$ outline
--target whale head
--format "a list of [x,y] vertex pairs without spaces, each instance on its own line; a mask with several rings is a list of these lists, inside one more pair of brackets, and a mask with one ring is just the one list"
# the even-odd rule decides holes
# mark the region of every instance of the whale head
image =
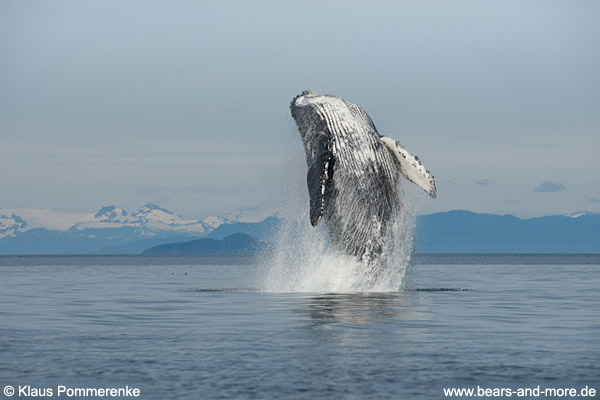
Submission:
[[325,96],[317,95],[308,90],[304,90],[302,93],[294,97],[291,101],[290,106],[291,113],[294,119],[298,122],[306,124],[313,121],[317,110],[317,106],[320,102],[320,98]]
[[308,166],[323,148],[330,148],[331,141],[340,133],[339,126],[347,121],[351,119],[348,114],[350,104],[338,97],[321,94],[317,94],[305,89],[302,93],[293,98],[290,104],[290,108],[292,116],[296,122],[300,134],[306,151],[307,160]]
[[306,153],[307,164],[310,165],[314,160],[322,149],[329,147],[332,133],[327,127],[327,123],[322,106],[323,103],[335,98],[331,96],[321,95],[317,95],[305,89],[302,93],[293,98],[290,104],[291,113],[298,127]]
[[320,94],[316,94],[308,90],[305,90],[301,93],[293,98],[290,104],[290,109],[293,117],[296,119],[303,116],[303,114],[308,114],[315,113],[323,104],[335,102],[343,104],[344,100],[334,96]]

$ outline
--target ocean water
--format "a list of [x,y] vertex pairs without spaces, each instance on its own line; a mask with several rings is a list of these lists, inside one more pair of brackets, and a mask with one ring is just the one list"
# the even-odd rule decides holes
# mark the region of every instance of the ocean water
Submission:
[[600,392],[600,255],[529,255],[434,255],[414,257],[405,275],[404,289],[394,293],[281,293],[260,291],[264,273],[256,258],[240,256],[0,256],[0,386],[51,388],[55,394],[59,385],[72,388],[137,387],[143,399],[232,398],[257,398],[442,399],[444,388],[576,388],[593,387]]

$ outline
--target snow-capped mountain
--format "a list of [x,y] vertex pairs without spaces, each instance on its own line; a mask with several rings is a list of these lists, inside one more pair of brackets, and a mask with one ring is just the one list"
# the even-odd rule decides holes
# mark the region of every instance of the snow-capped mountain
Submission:
[[97,213],[83,214],[70,213],[47,209],[0,209],[0,238],[9,237],[14,237],[18,234],[37,229],[52,231],[84,232],[89,230],[129,228],[134,230],[142,237],[149,237],[167,233],[186,234],[196,236],[203,236],[222,224],[228,222],[227,218],[212,216],[203,220],[189,220],[168,210],[152,204],[148,204],[134,212],[129,212],[118,206],[104,206]]
[[132,221],[134,218],[126,211],[120,207],[114,206],[105,206],[100,209],[95,215],[94,213],[94,218],[102,221],[115,222],[122,222],[126,223]]
[[[7,219],[16,221],[15,216],[25,224],[17,231],[22,232],[32,229],[41,228],[51,230],[56,230],[60,231],[67,230],[72,226],[82,221],[92,219],[94,214],[82,214],[70,213],[48,209],[0,209],[0,220]],[[2,225],[0,225],[0,237],[7,236],[2,229]],[[12,225],[15,225],[13,221]]]
[[13,213],[8,214],[0,214],[0,238],[4,236],[15,236],[17,232],[27,230],[27,224],[22,218],[17,215]]
[[214,229],[223,224],[229,222],[229,220],[219,216],[212,216],[205,218],[203,221],[204,224],[208,226],[212,229]]
[[210,225],[198,220],[188,220],[167,210],[152,204],[148,204],[137,211],[130,213],[120,207],[114,206],[107,206],[103,207],[90,219],[86,219],[77,223],[68,229],[73,230],[98,229],[129,227],[139,229],[142,236],[153,236],[158,233],[166,231],[199,235],[205,235],[214,228]]
[[200,234],[206,234],[214,228],[202,221],[192,220],[188,220],[167,210],[154,205],[149,204],[134,213],[133,216],[143,224],[150,231],[159,231],[163,230],[187,232],[192,232]]
[[582,211],[580,212],[575,212],[563,215],[566,217],[574,218],[578,218],[584,216],[593,216],[600,215],[599,213],[598,213]]
[[262,221],[269,217],[275,216],[279,216],[279,212],[273,212],[273,209],[269,208],[261,207],[253,207],[245,209],[233,211],[225,214],[221,217],[217,217],[224,220],[224,222],[231,223],[254,223]]
[[65,212],[47,209],[0,209],[0,254],[67,254],[98,253],[138,253],[150,246],[178,240],[191,240],[204,237],[218,227],[224,224],[237,222],[242,213],[233,221],[226,216],[210,216],[202,220],[187,219],[170,211],[153,204],[147,204],[138,210],[131,212],[114,205],[103,207],[95,213],[83,214]]
[[[151,247],[168,243],[187,242],[206,237],[218,240],[236,233],[244,233],[268,243],[276,234],[282,220],[258,209],[232,212],[223,216],[211,216],[201,220],[189,220],[155,205],[149,204],[134,212],[129,212],[117,206],[105,206],[95,213],[77,214],[45,209],[0,209],[0,254],[139,254]],[[521,219],[511,215],[480,214],[462,210],[445,212],[419,216],[416,221],[415,244],[419,252],[443,253],[600,253],[600,213],[582,212],[526,219]]]

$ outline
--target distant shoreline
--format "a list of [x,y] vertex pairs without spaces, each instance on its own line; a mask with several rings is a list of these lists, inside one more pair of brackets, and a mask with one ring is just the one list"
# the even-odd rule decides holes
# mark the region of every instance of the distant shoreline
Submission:
[[[204,233],[187,231],[190,225],[169,211],[149,205],[134,214],[139,220],[141,215],[154,216],[151,222],[130,221],[131,214],[113,218],[114,209],[106,219],[103,212],[92,227],[75,225],[66,230],[53,230],[48,228],[33,228],[34,220],[28,222],[15,214],[0,216],[0,235],[0,254],[139,254],[145,251],[157,253],[232,254],[253,253],[258,250],[263,251],[276,243],[281,230],[285,231],[301,225],[303,221],[291,221],[291,226],[282,219],[272,216],[257,222],[239,222],[220,220],[220,224],[209,231],[207,224]],[[548,216],[523,220],[511,215],[482,214],[463,210],[445,212],[418,216],[414,222],[414,247],[419,254],[600,254],[600,213],[577,213],[572,215]],[[71,216],[61,214],[64,219]],[[176,221],[171,224],[164,221]]]
[[[268,259],[270,253],[255,253],[253,254],[117,254],[110,255],[102,254],[28,255],[0,255],[0,267],[17,264],[25,267],[32,266],[48,267],[59,266],[93,266],[104,267],[108,266],[147,265],[163,265],[167,267],[173,264],[173,260],[182,260],[177,265],[224,265],[259,265],[261,260]],[[467,265],[475,267],[479,265],[496,265],[500,268],[504,265],[530,265],[534,266],[547,265],[556,265],[561,266],[579,265],[600,266],[600,254],[551,254],[547,253],[529,254],[497,254],[421,253],[414,253],[409,264],[416,267],[430,265]]]

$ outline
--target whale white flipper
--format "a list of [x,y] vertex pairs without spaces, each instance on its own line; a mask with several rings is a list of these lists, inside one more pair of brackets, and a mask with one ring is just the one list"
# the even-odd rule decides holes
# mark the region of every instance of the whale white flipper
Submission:
[[395,157],[400,165],[401,172],[407,179],[420,187],[433,198],[436,198],[436,190],[434,178],[427,170],[416,156],[413,156],[396,141],[388,137],[381,136],[380,139]]

